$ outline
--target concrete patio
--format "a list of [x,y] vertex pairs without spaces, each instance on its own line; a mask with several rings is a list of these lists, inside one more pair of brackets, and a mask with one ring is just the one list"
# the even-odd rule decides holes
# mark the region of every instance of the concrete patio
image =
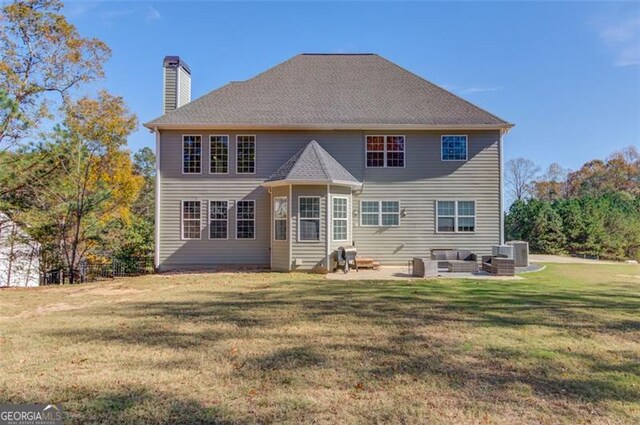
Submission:
[[[354,269],[345,274],[340,269],[336,272],[327,274],[326,278],[330,280],[401,280],[424,279],[424,278],[415,277],[410,274],[407,266],[382,266],[379,270],[365,269],[358,271]],[[483,271],[471,273],[452,273],[444,271],[439,271],[438,277],[428,278],[429,279],[453,278],[460,279],[500,280],[519,280],[524,279],[520,276],[495,276]],[[535,265],[540,267],[529,271],[533,271],[542,270],[543,266]]]

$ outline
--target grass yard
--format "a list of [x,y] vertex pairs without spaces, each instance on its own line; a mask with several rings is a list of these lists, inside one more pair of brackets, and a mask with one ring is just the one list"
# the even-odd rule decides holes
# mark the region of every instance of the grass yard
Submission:
[[640,267],[631,265],[549,265],[545,271],[527,275],[525,281],[430,280],[410,282],[327,281],[321,276],[298,274],[213,274],[161,275],[74,286],[0,291],[0,402],[61,403],[71,423],[475,423],[640,423]]

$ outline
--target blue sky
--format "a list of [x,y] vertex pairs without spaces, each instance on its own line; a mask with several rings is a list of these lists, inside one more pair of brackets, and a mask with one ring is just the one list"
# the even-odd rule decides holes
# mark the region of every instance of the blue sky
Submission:
[[[506,158],[524,156],[544,167],[555,161],[573,170],[589,159],[607,156],[614,151],[630,145],[640,146],[640,3],[486,3],[394,3],[244,2],[228,3],[206,2],[106,2],[68,2],[64,12],[84,36],[93,36],[104,40],[114,52],[106,67],[107,78],[96,85],[124,97],[142,123],[160,115],[162,98],[162,60],[165,55],[179,55],[190,65],[192,72],[192,97],[196,98],[232,80],[245,80],[301,52],[328,52],[343,53],[374,52],[517,125],[505,138]],[[130,147],[134,150],[155,144],[154,136],[142,127],[130,139]]]

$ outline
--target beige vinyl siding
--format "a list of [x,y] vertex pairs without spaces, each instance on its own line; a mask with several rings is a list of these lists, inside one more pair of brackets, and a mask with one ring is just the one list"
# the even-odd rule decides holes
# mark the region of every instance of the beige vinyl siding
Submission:
[[165,76],[164,83],[164,112],[166,113],[173,110],[177,108],[177,83],[177,68],[172,68],[164,67]]
[[179,86],[178,90],[177,107],[182,106],[190,102],[191,98],[191,76],[181,67],[179,67],[177,72],[178,72],[178,78]]
[[[236,136],[247,131],[230,129],[210,131],[161,131],[161,185],[160,262],[165,269],[195,265],[210,266],[220,264],[269,264],[272,233],[270,194],[259,184],[311,140],[315,140],[359,180],[363,182],[362,190],[352,192],[349,242],[354,241],[360,255],[373,258],[385,264],[403,264],[412,257],[429,255],[430,249],[444,247],[470,248],[479,254],[489,253],[492,245],[500,242],[500,218],[499,131],[434,131],[388,132],[406,136],[406,166],[402,168],[365,168],[365,135],[370,134],[387,134],[379,131],[276,131],[250,132],[256,135],[256,175],[235,174]],[[180,241],[180,206],[181,199],[223,200],[256,199],[256,241],[235,241],[235,210],[232,205],[229,224],[231,238],[227,241],[208,241],[208,229],[203,229],[203,239],[199,241]],[[290,202],[294,213],[290,218],[292,241],[292,259],[301,258],[305,268],[323,264],[326,253],[326,185],[312,187],[294,186],[294,195]],[[229,175],[182,175],[181,170],[181,134],[202,134],[202,141],[207,141],[210,134],[229,134]],[[435,223],[435,204],[437,200],[476,200],[476,231],[472,233],[437,233]],[[400,209],[406,211],[399,227],[360,227],[360,215],[354,217],[354,210],[360,211],[360,200],[400,200]],[[321,196],[321,241],[317,243],[298,242],[296,222],[299,196]],[[468,138],[468,161],[441,161],[441,134],[466,134]],[[209,170],[209,143],[203,143],[202,170]],[[278,265],[284,258],[284,251],[278,250],[273,253]],[[330,242],[331,252],[345,242]],[[331,193],[344,193],[344,189],[332,186]],[[203,208],[203,215],[208,214],[208,208]],[[203,226],[209,224],[203,216]]]
[[[373,258],[387,264],[401,264],[413,256],[428,256],[432,248],[468,248],[479,254],[491,253],[491,245],[500,243],[500,215],[499,132],[456,132],[468,135],[468,161],[441,161],[440,133],[407,133],[407,169],[369,168],[365,170],[363,191],[354,195],[354,203],[359,210],[361,200],[400,200],[400,210],[405,212],[405,216],[400,215],[400,227],[360,227],[359,216],[354,225],[354,238],[360,255]],[[476,200],[476,231],[472,233],[436,233],[436,204],[437,200]]]
[[[287,220],[287,241],[273,240],[274,225],[273,221],[271,224],[272,252],[271,266],[273,270],[284,271],[291,270],[289,245],[291,236],[291,218],[289,213]],[[272,189],[272,199],[276,197],[287,197],[288,204],[288,208],[292,210],[291,200],[289,198],[289,186],[284,187],[277,187]],[[273,203],[271,209],[271,215],[273,219]]]

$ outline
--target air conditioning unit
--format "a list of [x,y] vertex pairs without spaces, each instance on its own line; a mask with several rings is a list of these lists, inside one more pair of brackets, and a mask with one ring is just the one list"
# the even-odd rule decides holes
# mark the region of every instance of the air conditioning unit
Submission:
[[514,258],[516,267],[529,267],[529,247],[528,242],[524,241],[510,241],[506,244],[513,247]]
[[492,255],[495,256],[501,256],[509,259],[513,259],[514,257],[513,256],[514,250],[513,246],[507,245],[493,245],[492,248]]

